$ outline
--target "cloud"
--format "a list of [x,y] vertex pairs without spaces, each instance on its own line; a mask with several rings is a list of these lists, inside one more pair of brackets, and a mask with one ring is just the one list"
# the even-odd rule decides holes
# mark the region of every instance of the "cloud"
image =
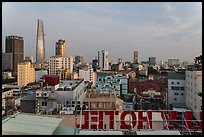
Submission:
[[176,7],[171,4],[173,3],[165,2],[164,5],[165,10],[167,13],[171,13],[176,10]]

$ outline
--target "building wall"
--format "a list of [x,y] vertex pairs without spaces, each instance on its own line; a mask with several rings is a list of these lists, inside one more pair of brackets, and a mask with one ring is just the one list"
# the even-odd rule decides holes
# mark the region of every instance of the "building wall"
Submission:
[[18,64],[18,85],[22,86],[26,86],[28,83],[35,82],[35,70],[33,65],[29,62],[26,62]]
[[21,103],[20,104],[22,112],[27,113],[35,113],[35,102],[37,101],[33,100],[21,100]]
[[12,59],[13,61],[12,54],[13,53],[2,53],[2,71],[4,71],[8,69],[12,70],[13,68],[13,63]]
[[87,102],[88,104],[88,108],[91,110],[115,110],[116,108],[116,94],[114,92],[108,93],[109,92],[104,92],[104,93],[97,90],[89,89],[91,90],[87,90],[86,93],[84,100],[84,102]]
[[70,58],[57,56],[52,56],[51,58],[50,56],[49,65],[49,75],[56,75],[60,76],[61,70],[69,69],[71,74],[73,71],[73,57],[68,57]]
[[173,79],[168,79],[168,90],[167,95],[168,99],[167,103],[168,101],[168,107],[171,104],[176,104],[180,103],[185,104],[185,80]]
[[202,97],[198,96],[198,93],[202,93],[202,71],[186,71],[186,83],[185,81],[186,88],[185,86],[186,90],[186,105],[190,107],[193,111],[193,113],[196,119],[199,119],[199,113],[197,113],[201,110],[202,104]]
[[40,79],[43,75],[47,75],[48,73],[48,71],[46,70],[38,70],[36,71],[35,72],[35,76],[36,82],[40,81]]
[[102,72],[99,72],[97,75],[96,89],[100,89],[99,90],[104,88],[106,87],[110,87],[116,90],[117,95],[119,95],[120,97],[121,93],[123,94],[127,94],[128,88],[128,76],[111,76],[110,74]]
[[80,69],[79,72],[79,79],[84,79],[84,81],[88,81],[93,83],[92,87],[93,86],[97,85],[96,84],[96,73],[92,71],[94,70],[92,69]]

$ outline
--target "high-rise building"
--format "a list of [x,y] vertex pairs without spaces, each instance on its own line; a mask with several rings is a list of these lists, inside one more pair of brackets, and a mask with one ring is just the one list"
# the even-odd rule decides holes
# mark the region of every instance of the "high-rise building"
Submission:
[[104,70],[109,70],[109,61],[108,52],[109,51],[105,50],[100,51],[102,52],[98,51],[98,66]]
[[168,66],[171,68],[175,66],[179,66],[180,64],[179,63],[179,59],[168,59]]
[[12,65],[13,67],[13,62],[12,53],[2,53],[2,71],[8,70],[12,70],[13,69]]
[[186,95],[186,99],[185,101],[187,106],[191,108],[193,110],[193,114],[194,116],[197,120],[200,119],[200,115],[199,114],[201,110],[202,112],[202,97],[201,97],[197,94],[202,93],[202,71],[198,71],[194,70],[191,71],[189,70],[186,71],[185,80],[186,78],[185,85]]
[[149,65],[156,65],[156,57],[149,57]]
[[14,76],[17,74],[17,69],[18,63],[19,63],[23,62],[24,56],[24,42],[23,37],[17,36],[6,36],[6,43],[5,41],[6,47],[5,47],[6,49],[6,53],[12,53],[12,61],[13,59],[12,69]]
[[92,62],[92,67],[95,72],[98,67],[98,59],[93,59]]
[[139,62],[139,52],[138,51],[134,51],[134,56],[133,63],[134,63],[138,64]]
[[35,71],[34,66],[30,63],[32,62],[21,62],[23,63],[19,63],[18,66],[18,85],[21,86],[25,86],[29,83],[35,82]]
[[39,64],[43,64],[45,60],[45,42],[44,38],[45,34],[44,35],[43,21],[40,19],[38,19],[37,31],[37,35],[36,50],[36,63]]
[[56,41],[55,51],[55,55],[58,56],[64,56],[65,58],[66,54],[66,49],[65,40],[59,39],[57,43]]
[[51,58],[50,56],[49,63],[49,75],[56,75],[61,76],[61,74],[64,70],[68,69],[70,72],[71,74],[73,71],[73,57],[68,57],[70,58],[59,56],[52,56]]
[[82,64],[83,62],[83,56],[75,56],[75,64]]
[[102,50],[102,66],[103,70],[109,70],[109,64],[108,51],[106,50]]

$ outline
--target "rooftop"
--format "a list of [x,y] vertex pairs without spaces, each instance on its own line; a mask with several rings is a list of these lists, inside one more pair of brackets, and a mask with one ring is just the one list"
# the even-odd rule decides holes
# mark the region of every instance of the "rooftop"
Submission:
[[84,80],[61,80],[59,84],[59,88],[64,88],[62,89],[66,88],[70,90],[67,91],[73,91],[77,85],[78,85]]
[[169,79],[179,79],[184,80],[185,78],[185,74],[184,73],[172,72],[168,72],[167,77]]
[[3,120],[2,121],[2,134],[5,135],[11,134],[25,135],[52,135],[52,134],[54,131],[56,129],[63,118],[58,118],[45,116],[32,114],[31,114],[20,113],[16,114]]

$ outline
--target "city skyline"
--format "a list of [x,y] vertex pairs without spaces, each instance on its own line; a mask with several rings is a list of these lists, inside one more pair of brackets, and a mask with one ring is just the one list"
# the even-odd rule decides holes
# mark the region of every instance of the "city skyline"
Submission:
[[58,3],[31,3],[13,2],[5,3],[2,4],[2,47],[5,51],[5,37],[11,35],[16,35],[24,37],[24,52],[25,56],[35,56],[36,46],[36,22],[38,18],[43,20],[45,36],[45,44],[46,60],[55,54],[55,44],[58,39],[64,39],[68,46],[66,50],[67,56],[83,55],[86,62],[91,62],[97,55],[98,50],[108,49],[110,62],[117,62],[118,58],[123,58],[124,61],[129,61],[133,62],[133,57],[134,51],[138,51],[140,56],[140,61],[147,61],[149,57],[155,56],[158,62],[159,60],[166,61],[170,58],[178,58],[182,61],[186,61],[193,62],[194,57],[202,54],[202,3],[195,2],[193,3],[176,3],[169,3],[165,2],[153,3],[144,3],[140,2],[128,3],[120,2],[116,3],[84,2],[74,3],[76,2]]

